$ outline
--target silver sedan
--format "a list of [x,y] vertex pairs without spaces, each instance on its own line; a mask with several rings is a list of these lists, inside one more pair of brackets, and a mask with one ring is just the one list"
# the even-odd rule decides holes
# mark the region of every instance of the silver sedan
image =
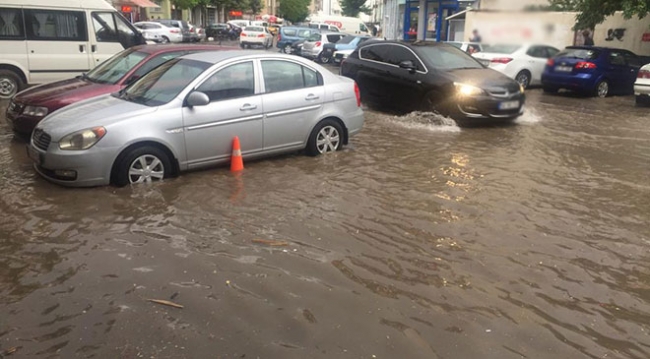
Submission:
[[193,54],[173,59],[158,67],[121,92],[89,99],[66,107],[46,117],[33,132],[28,151],[38,173],[52,182],[68,186],[122,185],[160,180],[183,171],[211,166],[230,161],[232,139],[237,135],[240,139],[243,159],[304,149],[310,156],[338,150],[363,127],[364,120],[358,88],[353,81],[336,75],[313,62],[292,56],[262,52],[224,51]]

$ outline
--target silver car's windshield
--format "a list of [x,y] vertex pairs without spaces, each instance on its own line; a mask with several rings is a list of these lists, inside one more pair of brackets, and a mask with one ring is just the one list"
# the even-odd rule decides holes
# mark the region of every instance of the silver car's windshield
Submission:
[[118,97],[128,101],[144,104],[148,106],[159,106],[167,103],[177,96],[181,91],[201,73],[212,65],[205,62],[193,60],[176,58],[164,63],[145,75],[140,79],[121,93]]
[[85,78],[93,82],[108,84],[115,84],[129,71],[147,57],[147,53],[136,51],[132,49],[127,49],[117,54],[101,64],[86,74]]

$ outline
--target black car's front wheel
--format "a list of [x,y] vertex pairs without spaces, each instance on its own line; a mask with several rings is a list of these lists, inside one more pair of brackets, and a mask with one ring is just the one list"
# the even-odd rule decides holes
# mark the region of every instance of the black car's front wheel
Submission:
[[516,75],[515,80],[525,89],[530,85],[531,77],[531,76],[530,72],[526,70],[522,70]]

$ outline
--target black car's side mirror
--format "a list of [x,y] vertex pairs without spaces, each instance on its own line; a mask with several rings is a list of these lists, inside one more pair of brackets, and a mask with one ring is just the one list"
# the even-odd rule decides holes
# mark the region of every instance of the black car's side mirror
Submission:
[[400,61],[399,66],[400,68],[409,70],[410,73],[415,73],[417,69],[417,68],[413,62],[414,61],[409,60],[405,60],[401,62]]
[[191,107],[208,105],[210,102],[208,95],[202,92],[198,91],[193,91],[195,92],[190,93],[186,100],[186,102],[187,106]]

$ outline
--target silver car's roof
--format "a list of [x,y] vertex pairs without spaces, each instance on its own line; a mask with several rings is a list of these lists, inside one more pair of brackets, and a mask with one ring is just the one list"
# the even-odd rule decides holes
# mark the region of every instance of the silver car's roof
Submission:
[[271,53],[261,50],[228,50],[226,51],[221,51],[199,52],[182,56],[181,58],[195,60],[215,64],[227,60],[239,57],[243,58],[255,58],[259,57],[272,58],[280,58],[296,60],[300,60],[301,58],[295,56],[277,53]]

